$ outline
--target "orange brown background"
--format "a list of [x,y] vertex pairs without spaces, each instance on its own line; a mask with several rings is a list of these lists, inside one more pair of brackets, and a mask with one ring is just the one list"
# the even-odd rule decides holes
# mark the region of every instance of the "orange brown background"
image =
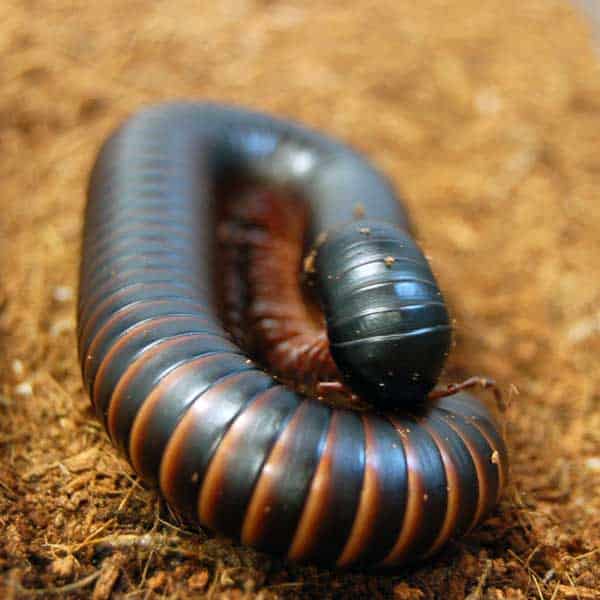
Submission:
[[[559,0],[328,1],[312,3],[273,0],[84,2],[27,0],[0,4],[0,594],[3,598],[54,597],[77,598],[347,598],[592,599],[600,587],[600,165],[600,66],[582,17]],[[284,563],[211,536],[180,529],[153,492],[142,487],[107,442],[82,392],[74,339],[78,255],[86,177],[100,140],[122,119],[143,104],[174,98],[223,100],[297,119],[343,138],[369,154],[403,191],[425,248],[453,310],[457,335],[447,374],[448,381],[479,373],[496,378],[513,402],[507,416],[513,484],[499,509],[482,527],[426,566],[404,572],[382,574],[334,573]]]

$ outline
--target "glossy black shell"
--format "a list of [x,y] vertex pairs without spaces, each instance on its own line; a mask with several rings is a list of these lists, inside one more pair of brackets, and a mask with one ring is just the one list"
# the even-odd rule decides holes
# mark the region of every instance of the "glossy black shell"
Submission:
[[[387,180],[353,150],[298,125],[241,109],[208,104],[179,103],[152,107],[129,119],[103,146],[90,177],[84,232],[78,313],[79,349],[85,386],[111,438],[141,476],[156,484],[174,509],[203,526],[226,533],[247,544],[297,560],[310,560],[332,565],[400,565],[430,556],[448,540],[474,527],[496,505],[507,479],[506,449],[493,418],[480,402],[466,393],[423,403],[425,391],[434,384],[449,343],[448,318],[426,260],[408,233],[407,217]],[[215,252],[218,188],[244,179],[288,189],[308,204],[313,241],[317,242],[316,268],[334,356],[347,379],[367,400],[399,406],[418,404],[414,411],[358,412],[329,407],[278,384],[232,342],[220,319],[214,283],[219,274],[219,258]],[[365,212],[360,223],[355,219],[357,205]]]

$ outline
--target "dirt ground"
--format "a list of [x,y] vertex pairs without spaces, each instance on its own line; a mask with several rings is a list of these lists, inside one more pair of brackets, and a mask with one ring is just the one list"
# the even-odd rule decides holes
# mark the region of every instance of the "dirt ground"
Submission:
[[[582,19],[559,0],[330,1],[315,3],[269,0],[83,2],[60,0],[4,0],[0,5],[0,461],[0,598],[244,598],[545,599],[589,600],[600,597],[600,431],[600,242],[600,68]],[[285,563],[212,536],[180,528],[153,491],[142,486],[110,446],[82,391],[74,338],[79,241],[86,178],[97,147],[112,127],[141,105],[173,97],[225,100],[299,119],[344,138],[368,153],[403,191],[425,247],[454,312],[457,335],[446,378],[448,382],[481,373],[496,378],[512,402],[507,418],[513,482],[498,510],[476,531],[421,568],[391,573],[339,573]]]

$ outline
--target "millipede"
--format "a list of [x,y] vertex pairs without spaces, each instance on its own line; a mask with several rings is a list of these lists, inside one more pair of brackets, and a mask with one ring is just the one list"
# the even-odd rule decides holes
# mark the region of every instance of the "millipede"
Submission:
[[129,118],[103,144],[89,178],[78,300],[78,342],[84,385],[112,441],[143,479],[157,486],[171,508],[183,518],[264,551],[296,560],[340,567],[394,567],[425,559],[481,522],[499,500],[508,478],[508,455],[498,426],[486,406],[459,385],[435,388],[451,344],[452,330],[446,305],[427,260],[414,239],[407,213],[389,181],[357,152],[342,143],[290,121],[222,104],[179,102],[149,107]]

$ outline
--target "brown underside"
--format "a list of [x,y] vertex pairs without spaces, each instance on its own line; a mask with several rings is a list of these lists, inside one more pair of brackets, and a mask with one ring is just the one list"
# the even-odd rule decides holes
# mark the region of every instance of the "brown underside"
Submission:
[[234,339],[253,354],[270,373],[299,390],[320,396],[340,389],[341,376],[331,356],[323,316],[307,288],[297,283],[307,279],[303,262],[304,238],[307,222],[307,215],[301,202],[270,190],[253,190],[240,192],[230,200],[218,232],[220,254],[223,258],[221,277],[224,322]]

